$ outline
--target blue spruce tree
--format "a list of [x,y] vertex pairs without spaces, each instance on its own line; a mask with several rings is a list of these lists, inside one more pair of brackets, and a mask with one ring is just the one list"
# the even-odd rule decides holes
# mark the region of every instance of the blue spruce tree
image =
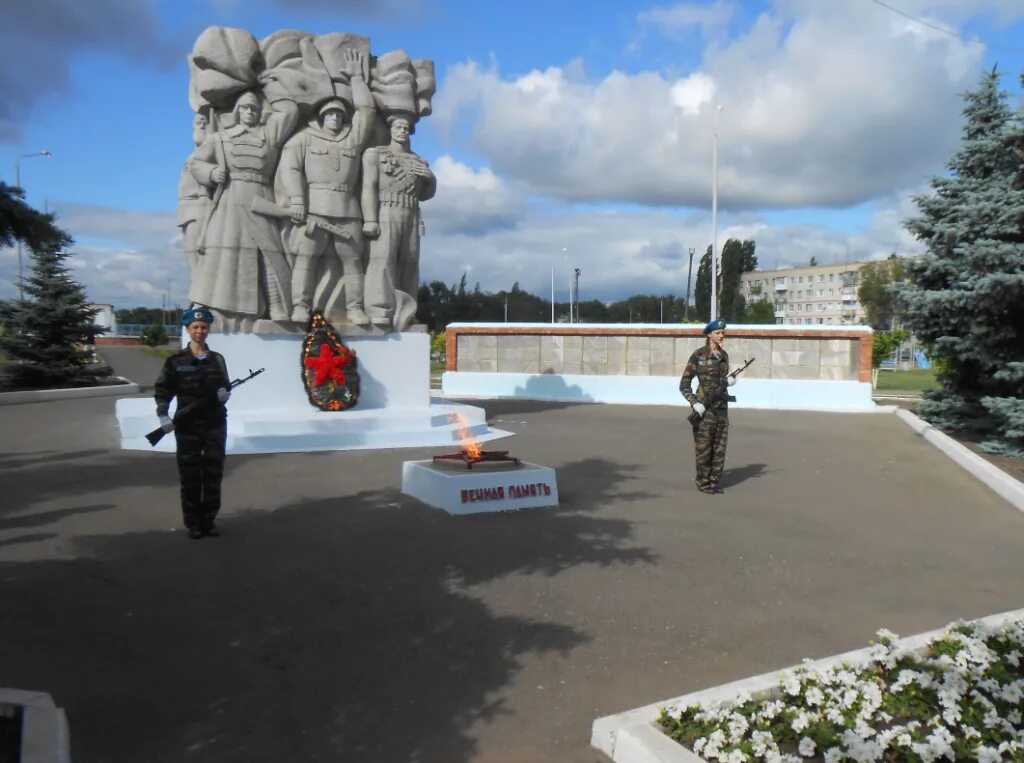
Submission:
[[931,179],[932,193],[914,198],[922,214],[906,222],[906,227],[928,246],[925,255],[907,262],[908,283],[895,287],[905,309],[905,322],[936,358],[941,388],[927,395],[917,412],[940,428],[980,433],[987,438],[982,447],[991,452],[1024,457],[1024,135],[1020,113],[1015,116],[1007,104],[1007,94],[999,88],[1000,74],[994,69],[983,76],[977,89],[966,93],[961,146],[949,162],[950,175]]

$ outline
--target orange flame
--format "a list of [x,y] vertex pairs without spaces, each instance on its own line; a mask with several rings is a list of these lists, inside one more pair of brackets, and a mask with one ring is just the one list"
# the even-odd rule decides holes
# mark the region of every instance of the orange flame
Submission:
[[457,431],[457,437],[462,443],[462,452],[470,459],[479,459],[482,455],[482,449],[478,440],[474,438],[471,432],[468,420],[461,414],[455,412],[455,422],[459,427]]

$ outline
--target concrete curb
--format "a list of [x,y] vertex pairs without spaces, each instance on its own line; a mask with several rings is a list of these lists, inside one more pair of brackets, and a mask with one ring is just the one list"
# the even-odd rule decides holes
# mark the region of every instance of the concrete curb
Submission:
[[13,689],[0,689],[0,704],[6,704],[20,706],[22,713],[21,747],[18,759],[21,763],[70,763],[69,728],[64,710],[56,706],[48,693]]
[[921,436],[943,452],[959,465],[1019,510],[1024,511],[1024,484],[1017,480],[952,438],[905,409],[896,409],[896,415]]
[[113,377],[124,380],[122,384],[77,388],[32,390],[0,393],[0,405],[5,405],[52,401],[57,400],[112,396],[123,396],[136,394],[140,391],[138,384],[122,377]]
[[[591,746],[601,750],[615,763],[703,763],[704,760],[663,733],[656,722],[662,708],[671,711],[682,706],[713,703],[731,700],[743,690],[755,696],[779,685],[781,674],[799,669],[821,670],[845,664],[856,667],[869,662],[871,646],[860,649],[789,667],[688,694],[595,720],[592,726]],[[913,650],[920,650],[949,626],[899,639],[897,645]],[[976,619],[972,622],[995,628],[1024,617],[1024,608]]]

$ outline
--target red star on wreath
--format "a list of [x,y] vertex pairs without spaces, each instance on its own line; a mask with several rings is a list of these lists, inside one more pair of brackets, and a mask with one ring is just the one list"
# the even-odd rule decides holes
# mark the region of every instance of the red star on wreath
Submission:
[[351,358],[351,353],[344,348],[340,348],[340,352],[336,355],[332,353],[330,346],[326,343],[321,343],[318,357],[306,357],[303,362],[306,367],[315,370],[315,374],[313,382],[313,386],[321,386],[329,379],[340,385],[346,384],[346,377],[342,370]]

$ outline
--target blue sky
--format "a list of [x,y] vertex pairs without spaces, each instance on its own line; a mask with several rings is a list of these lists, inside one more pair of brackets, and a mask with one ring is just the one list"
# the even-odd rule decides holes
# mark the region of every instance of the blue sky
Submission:
[[[712,237],[710,208],[715,107],[719,105],[719,237],[754,238],[761,266],[862,260],[919,250],[900,225],[913,210],[910,196],[923,192],[957,145],[962,92],[997,62],[1016,106],[1024,60],[1024,0],[765,0],[761,2],[647,2],[382,0],[373,4],[348,0],[7,0],[0,43],[7,52],[0,66],[0,176],[12,183],[16,162],[31,204],[55,210],[76,240],[74,270],[93,300],[122,307],[184,302],[187,274],[174,221],[178,175],[190,149],[187,54],[206,26],[240,26],[259,39],[281,28],[320,34],[341,31],[369,36],[374,55],[398,49],[434,61],[438,85],[433,114],[418,124],[412,147],[430,162],[439,178],[438,196],[423,207],[428,232],[422,242],[422,276],[452,283],[465,272],[486,291],[520,287],[546,296],[554,265],[559,299],[566,299],[569,268],[580,266],[582,294],[609,300],[635,293],[684,293],[688,247],[703,251]],[[16,255],[0,249],[0,298],[15,295]],[[53,158],[18,158],[46,148]]]

